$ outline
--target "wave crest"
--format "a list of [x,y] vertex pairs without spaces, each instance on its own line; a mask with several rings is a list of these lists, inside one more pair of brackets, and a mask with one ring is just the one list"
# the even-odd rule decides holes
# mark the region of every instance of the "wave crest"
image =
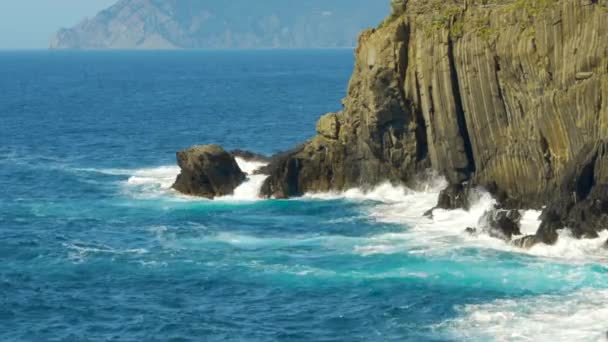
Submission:
[[[424,213],[435,206],[440,192],[448,184],[443,178],[435,178],[419,188],[423,190],[414,190],[401,186],[394,186],[389,183],[382,184],[368,191],[353,189],[342,192],[335,192],[316,194],[307,194],[304,199],[320,200],[339,199],[362,202],[371,200],[376,204],[363,207],[367,214],[379,222],[404,226],[403,232],[376,235],[369,238],[366,243],[356,247],[355,251],[363,255],[403,253],[411,253],[437,255],[450,253],[465,248],[494,249],[500,251],[531,255],[541,257],[561,259],[579,263],[600,262],[608,261],[608,254],[602,247],[603,243],[608,237],[608,232],[600,233],[600,239],[580,240],[575,238],[566,230],[560,232],[560,239],[554,247],[540,244],[528,250],[515,247],[499,239],[493,238],[486,234],[471,235],[465,232],[466,227],[476,227],[484,213],[494,207],[496,202],[489,193],[481,189],[474,190],[472,205],[469,211],[434,209],[432,218],[424,216]],[[540,225],[540,211],[528,210],[522,212],[521,230],[523,235],[535,234]]]
[[499,300],[486,304],[466,305],[457,309],[462,317],[443,323],[439,328],[445,328],[454,336],[462,340],[533,341],[553,341],[557,342],[584,341],[606,341],[606,331],[608,327],[605,319],[608,315],[608,290],[585,289],[572,294],[548,295],[521,299]]

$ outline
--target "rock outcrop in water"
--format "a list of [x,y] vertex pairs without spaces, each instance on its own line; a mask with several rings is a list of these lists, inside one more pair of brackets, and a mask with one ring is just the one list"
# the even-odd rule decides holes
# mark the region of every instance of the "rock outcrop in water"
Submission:
[[[581,236],[606,228],[605,186],[608,182],[602,139],[608,139],[608,0],[410,0],[393,6],[395,11],[380,28],[362,33],[356,53],[356,64],[342,111],[322,117],[317,126],[318,135],[300,147],[274,160],[271,175],[262,189],[265,196],[289,197],[311,192],[373,186],[383,181],[410,184],[421,170],[429,168],[446,177],[454,188],[468,189],[465,183],[490,189],[499,199],[502,206],[510,208],[539,208],[558,200],[545,211],[545,222],[535,239],[549,243],[554,242],[555,230],[568,226]],[[446,204],[450,208],[458,203],[458,194],[449,191]]]
[[502,240],[509,241],[516,235],[521,235],[520,224],[522,217],[521,213],[517,210],[507,210],[495,209],[484,213],[480,220],[480,226],[482,230],[486,232],[489,236],[497,238]]
[[238,186],[246,179],[246,175],[242,172],[237,163],[234,156],[216,145],[205,145],[203,146],[196,146],[186,150],[181,151],[177,153],[177,162],[181,169],[181,173],[177,177],[176,181],[172,188],[184,194],[196,196],[212,199],[219,196],[231,195]]

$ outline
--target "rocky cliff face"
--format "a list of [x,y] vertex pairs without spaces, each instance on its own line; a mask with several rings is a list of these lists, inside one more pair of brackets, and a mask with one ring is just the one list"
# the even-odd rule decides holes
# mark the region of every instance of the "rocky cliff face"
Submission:
[[57,49],[151,49],[192,48],[285,48],[336,47],[353,46],[358,32],[366,27],[375,26],[384,15],[387,7],[385,3],[374,0],[308,0],[304,1],[266,0],[261,1],[241,0],[120,0],[113,6],[101,12],[92,19],[86,19],[73,28],[60,30],[51,41],[50,47]]
[[[575,228],[577,236],[593,236],[589,231],[603,230],[608,219],[608,187],[605,140],[608,136],[608,0],[393,0],[394,12],[380,28],[362,33],[356,53],[356,64],[342,112],[325,115],[318,123],[318,135],[296,149],[276,159],[271,166],[273,171],[262,190],[264,195],[281,197],[296,196],[308,192],[371,186],[385,180],[402,183],[409,183],[423,170],[429,168],[446,177],[452,185],[450,189],[467,189],[471,186],[484,186],[496,195],[504,207],[535,208],[550,204],[545,213],[545,222],[536,237],[527,238],[525,245],[538,242],[554,243],[555,230],[568,226]],[[450,192],[445,196],[460,197]]]
[[568,164],[586,145],[608,137],[608,0],[506,0],[466,1],[410,0],[378,29],[366,31],[361,35],[356,54],[356,64],[342,112],[323,117],[319,123],[318,136],[274,163],[277,170],[263,189],[266,195],[292,196],[306,192],[372,185],[384,180],[407,183],[422,169],[429,167],[446,176],[451,183],[469,182],[488,187],[504,195],[505,202],[513,206],[540,207],[556,194]]
[[407,182],[417,173],[431,166],[428,147],[425,120],[422,113],[406,95],[406,73],[408,69],[408,28],[401,23],[395,23],[383,29],[366,31],[360,36],[354,73],[350,82],[348,94],[344,101],[344,110],[339,113],[330,113],[321,118],[317,125],[318,135],[305,144],[275,160],[274,171],[262,190],[266,195],[281,197],[297,196],[310,191],[322,191],[372,186],[384,181]]

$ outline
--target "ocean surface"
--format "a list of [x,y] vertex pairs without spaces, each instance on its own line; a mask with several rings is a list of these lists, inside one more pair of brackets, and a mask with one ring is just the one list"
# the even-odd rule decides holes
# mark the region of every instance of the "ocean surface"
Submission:
[[[254,195],[265,176],[251,177],[233,196],[211,201],[183,197],[169,189],[177,173],[175,150],[208,142],[272,155],[314,135],[314,123],[322,113],[339,110],[353,66],[352,50],[320,51],[151,52],[0,52],[0,341],[604,341],[608,325],[608,252],[599,247],[606,239],[575,241],[564,232],[557,246],[518,250],[485,235],[468,236],[463,229],[474,225],[493,200],[481,191],[472,211],[436,211],[433,220],[421,215],[434,205],[443,182],[440,178],[415,190],[384,185],[366,194],[356,189],[342,193],[312,194],[294,200],[260,200]],[[539,223],[537,211],[525,212],[523,231],[534,232]],[[245,170],[256,166],[240,160]]]

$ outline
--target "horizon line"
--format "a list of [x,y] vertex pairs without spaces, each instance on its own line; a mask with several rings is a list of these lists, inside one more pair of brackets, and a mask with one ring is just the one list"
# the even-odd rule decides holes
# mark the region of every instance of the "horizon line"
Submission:
[[148,49],[126,48],[122,49],[110,48],[88,49],[65,49],[43,48],[6,48],[0,47],[0,52],[18,52],[22,51],[55,52],[156,52],[177,52],[200,51],[266,51],[307,50],[351,50],[356,48],[356,46],[348,46],[344,47],[271,47],[249,48],[189,48],[167,49]]

